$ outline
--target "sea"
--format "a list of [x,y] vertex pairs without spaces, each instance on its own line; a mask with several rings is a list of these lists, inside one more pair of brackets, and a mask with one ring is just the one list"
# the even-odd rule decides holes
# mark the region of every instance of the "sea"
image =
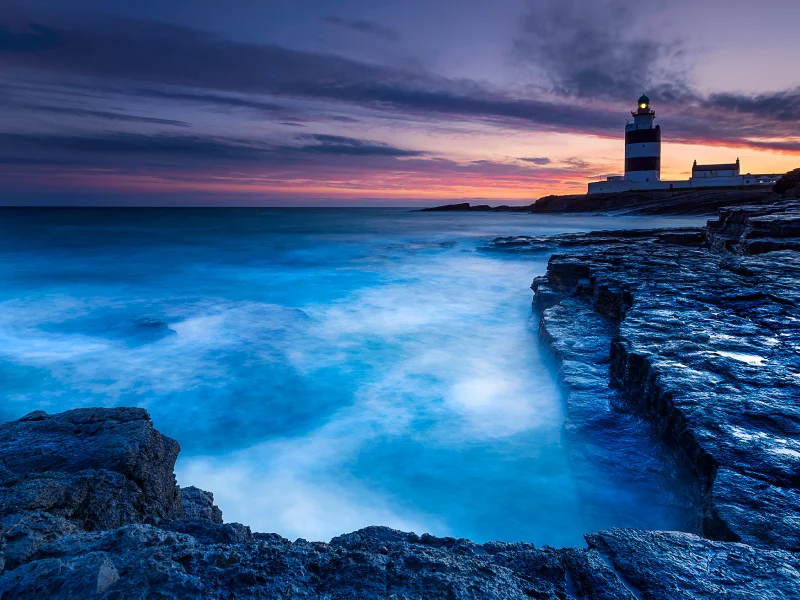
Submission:
[[611,527],[680,529],[683,509],[666,507],[657,485],[620,479],[599,464],[593,482],[575,475],[563,429],[565,403],[553,369],[537,340],[538,317],[532,313],[530,281],[545,272],[549,254],[488,253],[480,248],[496,236],[697,225],[701,218],[415,212],[402,208],[320,209],[203,208],[199,209],[0,208],[0,418],[6,422],[38,409],[53,413],[82,406],[138,406],[148,409],[157,429],[181,443],[176,473],[179,484],[211,490],[226,519],[294,539],[322,540],[369,525],[476,540],[526,541],[551,546],[582,545],[584,533]]

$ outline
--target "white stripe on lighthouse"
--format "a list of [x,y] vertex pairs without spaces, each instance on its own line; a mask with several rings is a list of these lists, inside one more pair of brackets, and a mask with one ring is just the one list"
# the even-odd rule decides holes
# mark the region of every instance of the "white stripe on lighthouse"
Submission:
[[650,142],[648,143],[639,143],[626,145],[626,152],[625,154],[626,158],[651,157],[655,157],[660,156],[660,143],[656,142]]

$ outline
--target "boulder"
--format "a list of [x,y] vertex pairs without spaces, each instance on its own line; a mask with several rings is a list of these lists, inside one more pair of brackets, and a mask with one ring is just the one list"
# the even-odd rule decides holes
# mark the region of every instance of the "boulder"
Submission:
[[[114,528],[131,523],[156,523],[181,516],[180,494],[173,471],[179,450],[178,443],[155,430],[147,412],[137,408],[121,408],[105,409],[91,408],[73,410],[56,415],[49,415],[41,411],[31,413],[16,421],[0,425],[0,452],[3,468],[0,472],[0,505],[4,522],[9,515],[25,511],[61,518],[85,530]],[[30,521],[21,518],[17,528]]]

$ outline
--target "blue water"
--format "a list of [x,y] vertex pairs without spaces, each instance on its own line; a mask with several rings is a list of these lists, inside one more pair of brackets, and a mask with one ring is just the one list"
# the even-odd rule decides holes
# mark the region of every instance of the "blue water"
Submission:
[[[401,209],[35,209],[0,211],[0,417],[7,421],[37,408],[52,412],[83,406],[137,405],[148,408],[159,430],[177,439],[183,448],[176,469],[179,483],[213,491],[226,519],[293,538],[323,539],[373,523],[434,534],[558,545],[582,545],[582,534],[608,526],[677,527],[675,514],[650,509],[660,501],[653,486],[631,487],[598,470],[596,482],[574,477],[562,436],[563,400],[538,348],[529,287],[532,277],[544,273],[547,258],[481,253],[477,246],[498,235],[698,224],[698,219],[414,213]],[[598,506],[596,490],[620,501]]]

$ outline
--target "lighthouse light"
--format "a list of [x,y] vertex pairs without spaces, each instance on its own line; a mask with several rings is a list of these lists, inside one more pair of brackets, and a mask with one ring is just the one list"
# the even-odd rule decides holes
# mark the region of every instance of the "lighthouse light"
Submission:
[[640,108],[643,109],[647,108],[647,104],[643,103],[641,105],[640,103]]

